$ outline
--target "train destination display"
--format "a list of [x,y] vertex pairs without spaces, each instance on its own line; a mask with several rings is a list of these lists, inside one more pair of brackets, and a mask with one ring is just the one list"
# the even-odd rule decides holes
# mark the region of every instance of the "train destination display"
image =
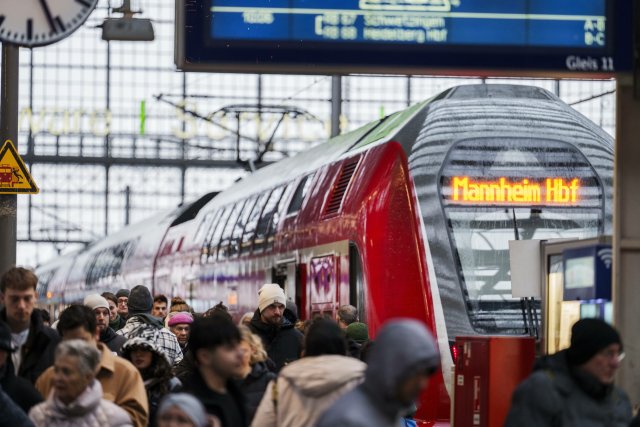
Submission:
[[630,15],[610,0],[422,0],[193,0],[181,0],[185,5],[178,12],[180,22],[178,40],[178,65],[186,69],[201,66],[217,67],[233,71],[234,66],[244,70],[264,68],[268,71],[298,70],[304,72],[341,71],[379,71],[405,68],[419,73],[421,68],[532,70],[561,70],[569,72],[610,73],[630,68],[630,43],[618,46],[616,40],[630,30]]

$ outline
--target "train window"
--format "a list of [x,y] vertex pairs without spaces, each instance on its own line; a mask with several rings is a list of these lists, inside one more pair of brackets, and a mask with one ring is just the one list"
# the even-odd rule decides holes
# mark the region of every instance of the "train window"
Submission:
[[304,177],[300,182],[297,187],[287,211],[287,215],[294,214],[298,212],[301,208],[305,198],[310,188],[311,184],[313,180],[311,179],[313,175],[312,174]]
[[222,208],[222,212],[219,220],[213,228],[211,238],[208,245],[208,261],[214,261],[217,257],[217,249],[219,245],[221,239],[222,233],[231,214],[231,207]]
[[102,250],[95,254],[90,262],[86,267],[85,272],[85,278],[88,288],[96,286],[102,279],[113,278],[120,274],[123,261],[130,256],[135,248],[137,241],[127,241]]
[[272,191],[266,203],[256,227],[254,241],[254,251],[258,251],[263,249],[266,247],[266,243],[271,225],[275,215],[276,215],[282,198],[285,187],[281,186]]
[[350,304],[357,308],[358,316],[360,322],[366,323],[365,296],[365,286],[362,262],[360,252],[355,244],[351,243],[349,246],[349,274],[350,292],[349,294]]
[[256,195],[247,200],[243,206],[242,210],[240,213],[239,218],[234,227],[232,233],[229,246],[227,248],[227,252],[226,256],[228,257],[236,255],[240,252],[240,247],[244,230],[253,209],[254,205],[255,206],[257,199]]
[[572,146],[564,143],[551,141],[506,141],[488,139],[482,143],[464,141],[454,145],[442,170],[440,181],[440,191],[460,281],[472,325],[479,333],[526,334],[526,324],[519,299],[512,299],[508,242],[514,240],[569,238],[573,239],[595,237],[602,230],[604,217],[602,187],[590,164],[583,155]]
[[241,244],[240,253],[246,253],[250,251],[260,217],[271,194],[270,192],[266,192],[260,195],[251,212],[244,228]]
[[242,213],[243,207],[246,201],[238,201],[232,209],[226,224],[221,234],[220,243],[218,247],[218,260],[222,260],[226,258],[228,253],[228,246],[230,245],[233,231],[236,225],[239,220]]
[[201,262],[206,262],[209,257],[211,240],[221,217],[223,213],[224,209],[219,209],[209,213],[207,213],[194,239],[196,243],[200,241],[202,245],[201,250]]

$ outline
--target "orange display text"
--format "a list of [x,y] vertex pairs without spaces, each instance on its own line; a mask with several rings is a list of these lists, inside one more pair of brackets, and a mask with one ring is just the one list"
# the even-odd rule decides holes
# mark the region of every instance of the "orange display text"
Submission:
[[486,181],[474,179],[467,177],[453,177],[451,181],[451,201],[467,203],[548,204],[553,205],[572,205],[577,203],[579,198],[580,182],[578,178],[571,179],[559,178],[548,178],[538,181],[527,179],[513,180],[503,177],[493,181]]

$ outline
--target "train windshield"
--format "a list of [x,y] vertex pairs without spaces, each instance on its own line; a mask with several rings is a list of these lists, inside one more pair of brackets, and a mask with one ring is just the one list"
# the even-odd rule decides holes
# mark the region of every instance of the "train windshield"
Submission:
[[[603,229],[604,209],[601,185],[587,159],[572,146],[559,142],[545,141],[544,145],[537,141],[485,141],[460,142],[454,145],[440,174],[440,193],[458,277],[472,326],[477,332],[485,334],[527,334],[527,318],[520,299],[512,299],[511,289],[508,241],[515,240],[571,238],[587,238],[597,236]],[[533,308],[539,311],[539,301]]]

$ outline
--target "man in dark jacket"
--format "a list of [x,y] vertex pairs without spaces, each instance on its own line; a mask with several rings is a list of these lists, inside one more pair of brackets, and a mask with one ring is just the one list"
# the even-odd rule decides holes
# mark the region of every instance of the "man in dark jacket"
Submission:
[[193,322],[189,339],[189,347],[197,363],[197,368],[192,375],[183,382],[183,391],[197,397],[205,408],[208,414],[217,418],[222,427],[246,427],[247,423],[244,397],[233,378],[240,377],[243,368],[242,361],[243,352],[240,346],[240,333],[237,327],[232,321],[221,316],[215,316],[207,318],[198,318]]
[[254,314],[249,326],[252,332],[260,336],[270,359],[275,363],[277,373],[286,364],[299,359],[303,343],[303,336],[284,315],[286,300],[284,292],[278,284],[266,284],[259,291],[259,307]]
[[370,353],[363,383],[350,392],[344,395],[320,417],[316,427],[397,427],[403,415],[411,412],[415,401],[421,392],[428,384],[429,377],[437,370],[440,358],[434,340],[424,325],[418,321],[405,319],[388,322],[378,334],[375,345]]
[[84,305],[92,309],[96,316],[96,322],[100,335],[100,342],[104,343],[112,352],[120,355],[122,346],[128,340],[123,336],[119,335],[109,326],[110,318],[110,310],[108,302],[105,298],[98,294],[90,294],[85,297],[84,301]]
[[26,413],[34,406],[43,401],[43,398],[31,383],[25,379],[15,376],[15,372],[7,361],[13,350],[11,343],[11,333],[9,327],[4,323],[0,321],[0,385],[10,398]]
[[16,350],[12,353],[10,363],[18,376],[26,379],[33,384],[41,373],[53,364],[54,351],[59,339],[57,332],[43,324],[41,316],[34,309],[37,298],[36,289],[38,278],[32,271],[19,267],[12,267],[0,279],[0,298],[5,307],[0,313],[0,319],[8,324],[11,331],[12,346]]
[[622,344],[618,331],[600,319],[582,319],[573,326],[570,348],[543,358],[537,363],[531,376],[518,386],[513,395],[511,408],[504,427],[536,427],[569,426],[592,427],[599,426],[626,427],[630,424],[632,414],[630,402],[625,392],[614,385],[614,377],[622,359]]

